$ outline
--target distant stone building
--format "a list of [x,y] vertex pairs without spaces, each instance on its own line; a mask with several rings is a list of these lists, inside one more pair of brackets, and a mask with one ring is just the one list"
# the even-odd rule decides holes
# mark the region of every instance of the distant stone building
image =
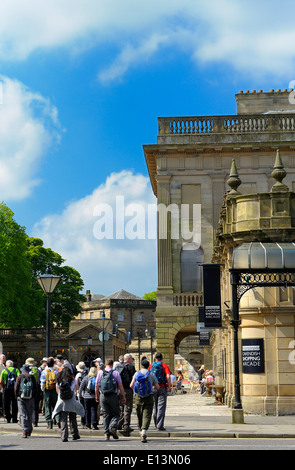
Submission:
[[[139,357],[146,356],[150,359],[155,351],[155,316],[156,302],[138,297],[124,290],[120,290],[109,296],[91,294],[88,290],[86,295],[87,301],[82,304],[81,314],[71,321],[68,328],[53,328],[51,334],[51,354],[55,357],[59,352],[76,364],[82,360],[90,365],[92,360],[103,355],[100,333],[104,331],[108,333],[108,340],[104,342],[105,352],[105,358],[110,357],[117,360],[120,355],[130,352],[134,355],[137,366],[139,362]],[[33,357],[39,362],[45,355],[45,329],[38,328],[30,329],[0,329],[0,339],[3,351],[7,354],[7,358],[13,359],[16,365],[21,366],[27,357]],[[103,311],[105,319],[102,318]]]
[[[75,328],[78,324],[81,325],[89,322],[94,323],[98,322],[101,328],[103,321],[100,319],[103,311],[105,318],[104,322],[108,331],[111,332],[117,329],[119,332],[124,332],[128,351],[133,354],[136,360],[136,364],[139,364],[139,357],[144,355],[151,359],[156,347],[156,326],[155,319],[156,301],[146,300],[122,289],[108,296],[93,294],[88,290],[86,293],[87,301],[82,304],[82,309],[81,313],[75,320],[71,322],[71,326]],[[113,353],[110,357],[118,358],[118,354]]]

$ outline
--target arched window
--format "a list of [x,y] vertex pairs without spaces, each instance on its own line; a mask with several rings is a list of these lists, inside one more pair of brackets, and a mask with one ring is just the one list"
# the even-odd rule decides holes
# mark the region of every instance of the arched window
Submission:
[[199,292],[203,290],[203,277],[202,279],[203,270],[199,263],[204,263],[204,253],[202,248],[198,245],[194,243],[185,243],[181,251],[181,288],[182,292]]

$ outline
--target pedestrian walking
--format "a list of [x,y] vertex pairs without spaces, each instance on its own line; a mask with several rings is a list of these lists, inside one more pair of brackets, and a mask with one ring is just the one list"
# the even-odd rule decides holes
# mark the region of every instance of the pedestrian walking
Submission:
[[77,413],[81,416],[85,416],[85,411],[81,403],[76,398],[75,391],[78,390],[78,385],[71,368],[65,366],[56,378],[56,389],[58,397],[55,407],[52,414],[52,419],[59,415],[60,419],[61,438],[63,442],[68,442],[68,417],[71,435],[73,440],[77,440],[80,439],[77,423]]
[[154,390],[154,406],[153,417],[155,426],[158,431],[165,431],[164,423],[167,401],[167,393],[171,391],[171,373],[168,365],[163,362],[163,357],[161,353],[157,353],[154,360],[153,364],[149,366],[149,370],[155,375],[158,381],[159,385],[159,389]]
[[41,388],[41,383],[40,381],[42,372],[44,371],[47,365],[47,358],[44,357],[40,362],[41,365],[40,365],[38,369],[39,373],[39,382],[40,390],[39,409],[39,413],[42,413],[43,417],[45,414],[44,401],[43,392]]
[[18,411],[17,400],[15,396],[14,389],[17,377],[20,373],[19,369],[15,368],[12,360],[7,360],[5,364],[5,368],[2,370],[0,378],[0,384],[3,389],[3,400],[4,414],[8,424],[9,422],[18,423],[17,417]]
[[153,392],[153,388],[158,391],[159,387],[158,380],[152,372],[148,370],[150,363],[146,358],[141,361],[141,369],[135,373],[131,382],[130,386],[133,390],[135,395],[135,400],[134,398],[136,412],[138,421],[138,426],[140,433],[141,441],[145,443],[147,442],[147,432],[149,428],[152,416],[154,403]]
[[124,363],[118,363],[116,369],[120,374],[125,395],[126,399],[125,403],[120,406],[120,418],[118,424],[118,429],[121,430],[121,434],[125,436],[130,436],[130,434],[133,430],[131,427],[131,415],[133,407],[133,391],[131,387],[130,389],[130,384],[134,375],[136,371],[133,362],[133,358],[131,354],[124,354]]
[[23,433],[23,437],[26,438],[30,436],[33,430],[33,420],[35,408],[35,400],[37,392],[37,383],[33,373],[32,375],[31,367],[28,364],[24,364],[21,370],[21,374],[17,377],[14,389],[15,396],[17,400],[20,422],[22,429]]
[[35,376],[34,377],[36,382],[36,389],[34,395],[34,406],[33,419],[33,423],[34,427],[38,427],[39,417],[39,404],[41,391],[40,386],[40,379],[41,373],[36,366],[36,361],[31,357],[26,359],[25,364],[29,365],[30,367],[30,374]]
[[85,427],[89,429],[98,429],[98,403],[95,397],[95,385],[97,374],[97,367],[92,367],[87,375],[83,379],[80,385],[78,392],[78,396],[81,403],[83,399],[83,404],[85,411]]
[[126,400],[121,378],[118,371],[113,371],[113,359],[106,359],[105,370],[99,370],[97,375],[95,391],[96,400],[100,403],[103,414],[104,430],[105,440],[109,440],[112,435],[114,439],[118,439],[117,428],[118,430],[118,423],[120,416],[120,403],[118,393],[120,390],[120,396],[121,404],[124,404]]
[[[0,416],[4,416],[3,398],[3,390],[0,384]],[[3,354],[1,354],[0,357],[0,378],[2,372],[5,368],[6,356]]]
[[[55,360],[53,357],[49,357],[47,361],[47,365],[44,370],[41,374],[40,381],[40,386],[43,393],[44,405],[45,415],[45,419],[47,423],[47,428],[52,430],[53,426],[52,413],[55,407],[57,400],[56,379],[59,372],[54,367]],[[59,416],[56,417],[56,422],[59,423]]]
[[[78,389],[80,386],[82,381],[88,374],[88,369],[83,361],[79,362],[76,368],[77,374],[76,372],[75,379],[76,379],[78,384]],[[79,389],[78,392],[78,398],[83,406],[85,410],[85,406],[83,396],[79,394]],[[85,416],[81,418],[81,423],[82,427],[85,427]]]

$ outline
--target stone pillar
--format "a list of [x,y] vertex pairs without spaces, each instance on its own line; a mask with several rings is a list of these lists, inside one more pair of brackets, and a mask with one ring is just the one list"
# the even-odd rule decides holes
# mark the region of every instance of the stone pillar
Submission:
[[[158,294],[169,294],[173,293],[172,282],[172,267],[171,244],[171,215],[169,211],[163,210],[159,210],[158,217]],[[158,175],[156,176],[158,187],[157,191],[158,197],[158,206],[160,203],[164,209],[164,207],[168,208],[170,201],[170,175]],[[159,234],[165,235],[165,238],[160,238]]]

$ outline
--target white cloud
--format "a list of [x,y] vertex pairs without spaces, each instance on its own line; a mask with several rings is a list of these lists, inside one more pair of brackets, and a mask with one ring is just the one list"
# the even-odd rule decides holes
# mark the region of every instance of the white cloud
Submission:
[[4,76],[0,76],[0,88],[1,92],[0,115],[0,199],[8,201],[22,199],[28,197],[35,186],[39,184],[39,180],[35,177],[41,160],[53,143],[59,140],[59,125],[57,117],[57,109],[51,105],[49,100],[30,90],[19,81],[10,79]]
[[273,1],[235,0],[213,0],[209,3],[198,0],[167,0],[143,2],[136,0],[52,0],[48,3],[37,0],[2,0],[0,7],[0,60],[23,60],[36,50],[47,51],[51,48],[64,47],[72,53],[77,53],[99,44],[106,47],[111,44],[119,51],[110,63],[100,64],[99,77],[102,81],[113,80],[125,74],[129,69],[149,59],[156,53],[167,47],[186,54],[194,61],[206,63],[222,62],[231,66],[236,70],[280,76],[293,73],[295,53],[293,45],[295,36],[293,21],[295,6],[291,0],[282,0],[279,4]]
[[[45,246],[52,248],[66,259],[66,264],[75,267],[80,273],[85,284],[85,289],[89,289],[96,293],[109,294],[122,288],[139,295],[155,289],[157,284],[156,273],[156,245],[155,234],[156,220],[155,212],[149,221],[145,217],[145,238],[129,240],[126,235],[128,224],[136,219],[136,211],[131,215],[126,215],[133,204],[139,205],[148,216],[148,206],[155,206],[156,201],[151,189],[149,179],[140,174],[134,174],[130,171],[124,170],[118,173],[112,173],[107,180],[90,194],[79,200],[70,203],[61,214],[55,214],[45,217],[33,227],[31,235],[42,239]],[[98,215],[98,209],[103,203],[113,210],[114,234],[114,239],[97,239],[95,228],[95,224],[102,220],[102,214]],[[125,231],[124,238],[117,238],[115,220],[116,216],[122,220],[118,235]],[[152,231],[154,238],[148,240],[148,228]],[[122,198],[124,198],[125,212],[121,208]],[[138,227],[134,227],[134,233],[139,234]]]

